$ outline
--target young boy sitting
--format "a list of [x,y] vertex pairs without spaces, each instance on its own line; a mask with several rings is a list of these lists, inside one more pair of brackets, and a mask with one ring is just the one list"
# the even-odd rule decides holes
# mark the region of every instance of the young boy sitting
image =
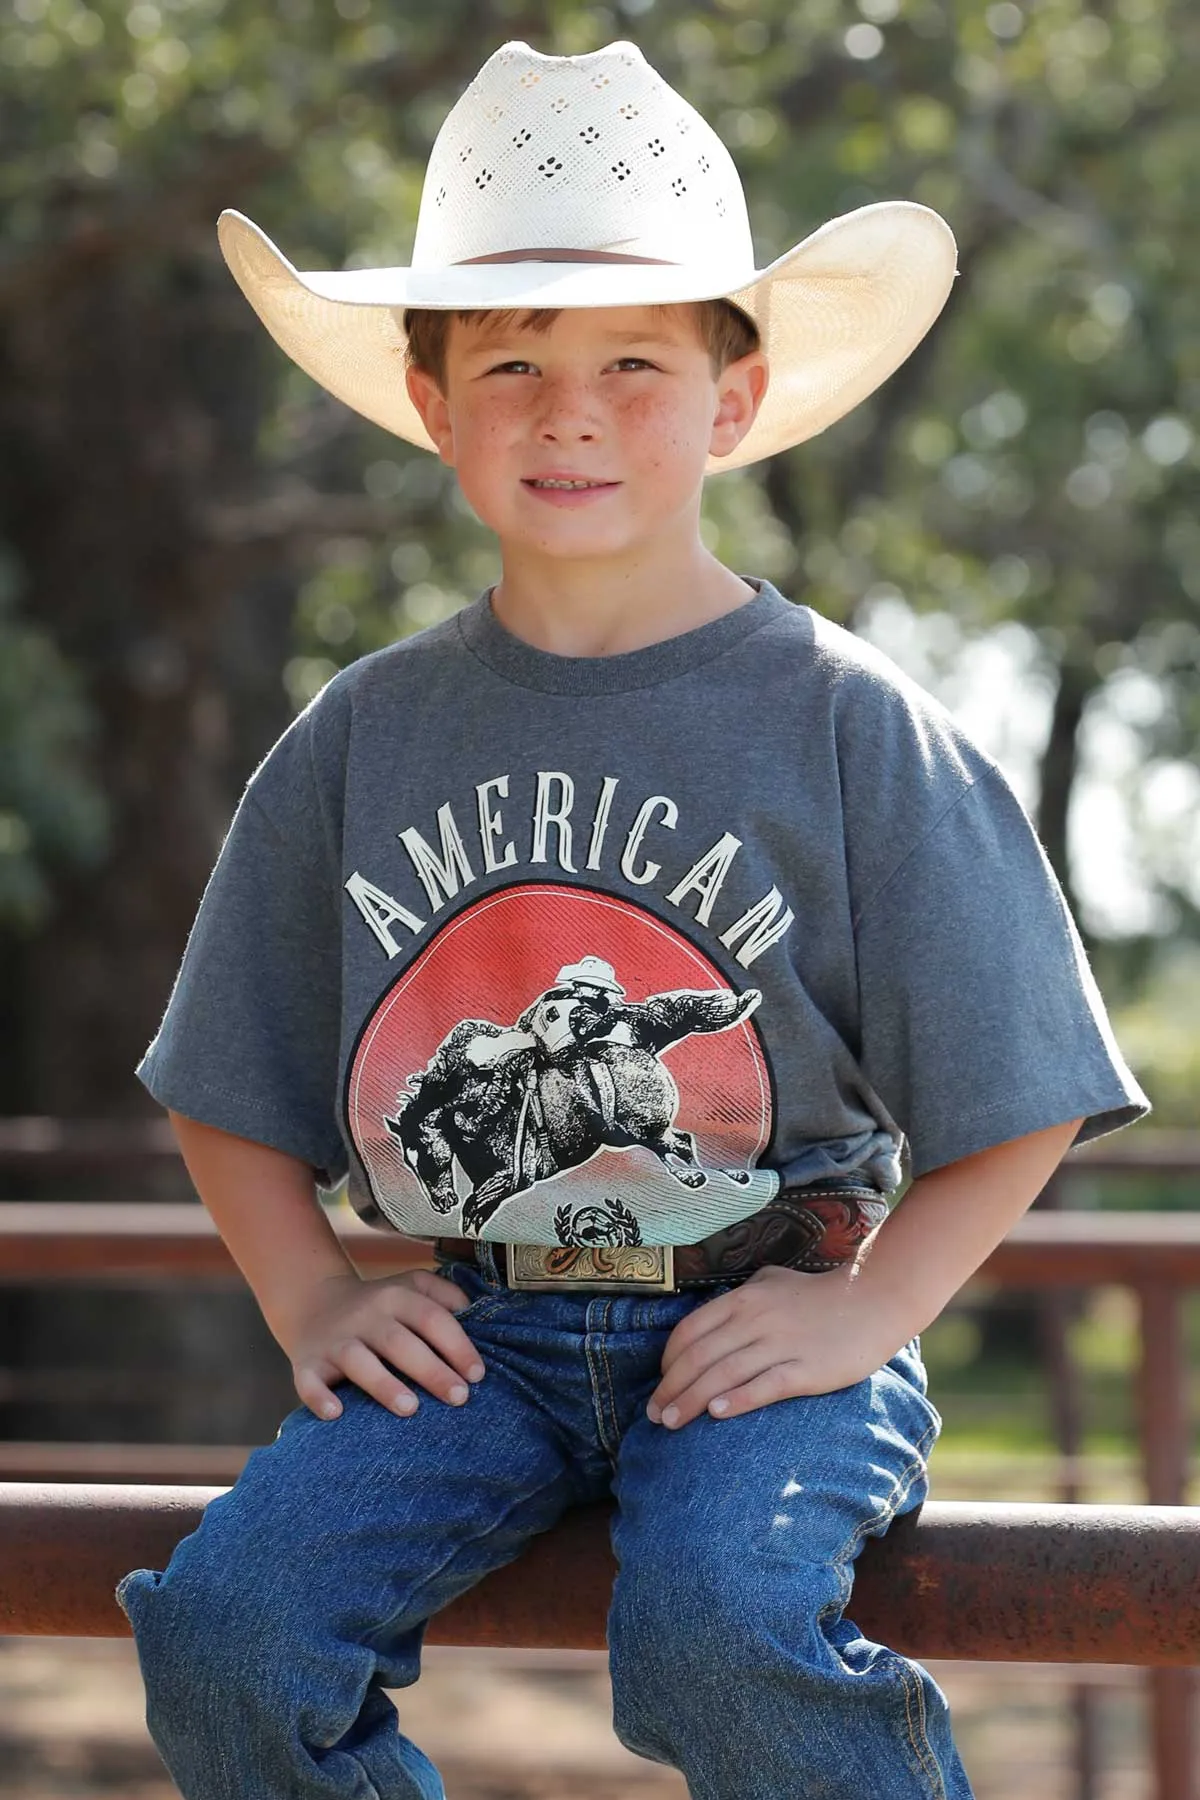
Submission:
[[[492,57],[446,120],[429,162],[412,268],[301,276],[238,214],[222,219],[224,253],[252,303],[289,354],[348,403],[445,460],[500,546],[501,580],[462,614],[346,669],[296,721],[252,778],[204,900],[164,1022],[140,1074],[172,1115],[190,1172],[292,1364],[301,1405],[159,1574],[135,1570],[119,1590],[141,1651],[151,1729],[185,1800],[429,1800],[444,1790],[383,1692],[415,1682],[427,1619],[579,1502],[613,1494],[618,1571],[609,1626],[616,1730],[632,1750],[681,1770],[696,1800],[968,1796],[940,1692],[921,1667],[862,1636],[844,1610],[860,1545],[921,1500],[936,1431],[916,1339],[1029,1204],[1070,1144],[1133,1120],[1146,1104],[1118,1054],[1060,894],[1026,819],[994,765],[883,657],[705,550],[698,525],[703,477],[797,444],[850,409],[909,354],[945,303],[955,266],[949,229],[925,208],[887,202],[830,223],[763,272],[755,270],[741,188],[728,152],[628,43],[566,60],[511,43]],[[430,1241],[441,1270],[362,1280],[315,1197],[344,1174],[365,1217]],[[914,1181],[890,1215],[905,1139]]]

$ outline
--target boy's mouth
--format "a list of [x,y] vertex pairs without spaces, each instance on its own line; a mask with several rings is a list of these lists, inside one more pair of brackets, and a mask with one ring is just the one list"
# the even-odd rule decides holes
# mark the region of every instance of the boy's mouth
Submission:
[[552,476],[524,478],[521,485],[545,506],[560,510],[584,510],[616,491],[621,483],[593,478],[552,475]]
[[522,484],[538,491],[562,491],[571,492],[613,487],[616,483],[599,479],[585,478],[549,477],[545,478],[525,478]]

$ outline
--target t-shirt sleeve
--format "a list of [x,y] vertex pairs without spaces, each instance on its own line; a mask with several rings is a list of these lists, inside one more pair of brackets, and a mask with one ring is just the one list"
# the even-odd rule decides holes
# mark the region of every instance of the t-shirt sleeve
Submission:
[[335,858],[313,776],[304,717],[278,743],[245,791],[202,900],[162,1024],[136,1072],[158,1102],[186,1116],[283,1151],[310,1163],[322,1185],[333,1185],[346,1171],[346,1154],[337,1123],[337,1076],[341,1007],[340,941]]
[[864,903],[856,926],[863,1074],[907,1139],[914,1176],[1009,1140],[1080,1117],[1079,1142],[1114,1130],[1146,1114],[1149,1104],[1121,1056],[1064,897],[1027,817],[1000,774],[990,768],[963,790],[876,893]]

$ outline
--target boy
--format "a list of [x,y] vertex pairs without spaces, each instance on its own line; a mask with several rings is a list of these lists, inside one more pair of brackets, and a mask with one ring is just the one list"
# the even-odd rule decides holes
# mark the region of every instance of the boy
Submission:
[[[252,779],[202,907],[164,1023],[140,1073],[172,1114],[190,1171],[292,1363],[302,1403],[160,1575],[134,1571],[119,1590],[138,1637],[154,1735],[186,1800],[441,1796],[437,1771],[402,1734],[383,1690],[416,1680],[424,1621],[574,1503],[612,1492],[619,1570],[609,1622],[616,1730],[636,1752],[680,1768],[697,1800],[968,1795],[939,1690],[916,1664],[864,1639],[843,1613],[858,1547],[922,1498],[936,1420],[915,1339],[1029,1203],[1072,1141],[1131,1121],[1146,1105],[1117,1053],[1060,897],[1023,815],[993,765],[881,657],[708,554],[698,532],[702,477],[798,442],[853,406],[908,355],[944,303],[954,269],[948,228],[925,209],[887,203],[833,222],[761,274],[754,269],[740,183],[720,140],[627,44],[560,60],[513,43],[494,55],[447,120],[430,159],[412,269],[299,276],[248,222],[226,214],[221,242],[242,287],[285,349],[343,399],[444,458],[501,547],[502,580],[462,615],[345,670],[294,724]],[[363,1282],[340,1249],[313,1191],[345,1173],[365,1215],[435,1242],[441,1271]],[[889,1217],[905,1137],[916,1179]]]

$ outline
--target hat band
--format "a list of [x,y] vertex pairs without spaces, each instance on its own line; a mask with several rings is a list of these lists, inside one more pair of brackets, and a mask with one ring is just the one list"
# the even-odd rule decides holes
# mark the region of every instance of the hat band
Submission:
[[528,249],[498,252],[461,260],[449,266],[458,267],[480,264],[508,263],[522,261],[636,264],[663,266],[681,266],[664,259],[602,251],[587,251],[563,248],[536,247]]

